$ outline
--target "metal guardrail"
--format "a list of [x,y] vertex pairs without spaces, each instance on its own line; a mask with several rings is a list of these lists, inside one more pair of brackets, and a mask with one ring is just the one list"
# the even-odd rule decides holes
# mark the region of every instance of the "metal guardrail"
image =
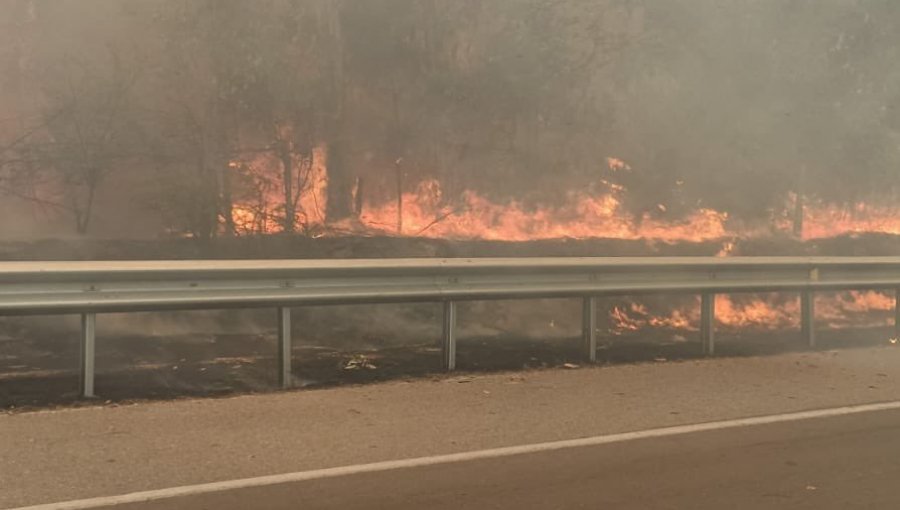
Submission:
[[97,313],[240,307],[273,307],[278,309],[279,377],[282,387],[291,385],[291,306],[314,304],[340,304],[402,302],[442,302],[444,306],[443,331],[444,366],[449,370],[455,369],[456,329],[456,303],[461,300],[583,297],[583,330],[586,358],[596,360],[597,297],[606,295],[660,293],[701,293],[701,337],[706,354],[714,353],[714,294],[763,291],[800,291],[803,331],[808,344],[815,345],[813,292],[827,290],[900,288],[900,257],[726,257],[622,258],[529,258],[224,261],[106,262],[0,262],[0,315],[23,315],[76,313],[82,315],[80,392],[85,396],[94,395],[94,352]]

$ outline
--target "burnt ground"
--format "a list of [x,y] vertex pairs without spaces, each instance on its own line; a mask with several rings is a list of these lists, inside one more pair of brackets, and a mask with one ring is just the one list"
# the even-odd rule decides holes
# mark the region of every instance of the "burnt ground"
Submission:
[[[239,393],[272,391],[275,386],[275,336],[266,328],[245,328],[247,321],[241,314],[220,314],[206,334],[202,325],[182,332],[177,326],[156,331],[139,322],[104,333],[98,339],[96,387],[100,400],[115,403],[137,400],[230,395]],[[311,239],[297,235],[219,240],[212,244],[183,240],[139,241],[48,241],[25,243],[0,243],[0,260],[87,260],[297,258],[521,256],[642,256],[713,255],[721,249],[722,242],[666,244],[641,241],[597,240],[566,240],[519,243],[382,238],[333,238]],[[294,370],[295,387],[315,388],[409,378],[442,377],[434,311],[413,313],[413,318],[375,312],[376,321],[345,325],[340,311],[306,327],[315,333],[295,335]],[[39,323],[0,319],[0,409],[16,410],[85,404],[77,396],[77,332],[71,328],[45,328]],[[508,370],[530,370],[583,364],[575,317],[564,318],[571,325],[563,334],[545,335],[522,319],[492,316],[490,309],[477,318],[488,330],[475,328],[459,340],[458,367],[461,374]],[[599,363],[657,363],[699,358],[700,349],[696,332],[644,329],[637,333],[600,339]],[[783,238],[741,241],[736,244],[735,255],[892,255],[900,252],[900,236],[866,235],[804,242]],[[718,335],[717,356],[753,356],[805,349],[796,332],[725,332]],[[886,328],[821,331],[819,349],[850,348],[885,344],[892,333]],[[379,321],[390,326],[372,334],[371,329]],[[524,315],[539,315],[543,307],[537,305]],[[432,325],[423,330],[418,321]]]
[[[161,337],[126,336],[98,345],[97,393],[99,401],[114,404],[130,401],[222,396],[275,390],[276,382],[275,340],[273,335],[210,335],[180,335]],[[60,406],[96,404],[97,400],[84,402],[77,396],[77,343],[74,336],[66,339],[37,335],[24,341],[8,336],[0,338],[0,409],[11,411]],[[301,345],[294,349],[294,384],[300,388],[318,388],[401,379],[447,377],[440,367],[440,350],[434,341],[426,343],[352,349]],[[483,372],[533,370],[564,367],[573,369],[583,365],[580,338],[541,340],[503,336],[460,338],[458,348],[458,373],[453,374],[465,383],[467,376]],[[701,358],[697,333],[659,330],[602,339],[597,361],[601,364],[674,362]],[[806,349],[797,331],[720,334],[717,340],[717,356],[761,356]],[[869,328],[865,329],[820,331],[818,350],[867,347],[889,344],[891,328]]]

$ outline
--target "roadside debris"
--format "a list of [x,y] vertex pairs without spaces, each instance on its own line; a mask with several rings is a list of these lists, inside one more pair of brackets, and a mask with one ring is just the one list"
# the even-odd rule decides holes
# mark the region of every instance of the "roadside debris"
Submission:
[[341,367],[345,370],[359,370],[364,369],[373,370],[378,368],[367,356],[363,355],[355,355]]

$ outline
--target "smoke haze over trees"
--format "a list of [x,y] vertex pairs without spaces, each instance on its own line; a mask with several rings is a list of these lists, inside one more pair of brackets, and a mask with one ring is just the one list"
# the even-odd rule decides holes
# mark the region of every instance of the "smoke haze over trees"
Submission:
[[[6,0],[0,8],[0,234],[7,236],[83,234],[114,236],[188,235],[201,238],[277,230],[314,235],[318,224],[352,224],[365,203],[396,203],[397,223],[403,223],[404,196],[438,182],[433,199],[450,212],[464,206],[469,192],[501,204],[515,201],[521,208],[572,201],[572,193],[624,186],[621,205],[636,218],[680,218],[700,209],[716,210],[743,221],[764,223],[806,200],[851,207],[860,202],[893,205],[897,199],[900,146],[900,12],[890,0],[132,0]],[[617,171],[607,158],[622,160],[630,171]]]

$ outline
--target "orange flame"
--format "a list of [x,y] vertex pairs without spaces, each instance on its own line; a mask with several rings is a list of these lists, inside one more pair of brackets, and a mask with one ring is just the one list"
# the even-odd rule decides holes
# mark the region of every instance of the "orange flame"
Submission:
[[[754,294],[750,295],[717,295],[715,307],[716,327],[728,331],[745,330],[770,331],[800,327],[800,306],[798,297],[781,294]],[[817,295],[815,309],[817,324],[823,328],[838,329],[850,327],[869,327],[888,326],[893,324],[894,296],[877,291],[851,291],[838,293]],[[619,334],[629,331],[635,331],[648,327],[677,330],[694,331],[699,330],[699,297],[687,304],[660,315],[651,315],[643,303],[634,302],[626,306],[613,307],[609,315],[612,332]]]
[[[232,176],[233,188],[232,218],[237,234],[258,234],[282,232],[284,228],[285,204],[282,161],[272,152],[266,150],[229,163],[234,172]],[[294,204],[294,223],[299,229],[307,231],[325,226],[325,212],[327,205],[327,192],[328,180],[326,156],[327,152],[323,146],[313,148],[311,157],[305,158],[301,155],[292,155],[292,181],[294,188],[292,200]]]
[[[393,235],[439,238],[520,241],[566,238],[652,239],[666,242],[724,240],[719,256],[732,255],[739,234],[729,230],[727,213],[710,209],[698,209],[680,219],[663,220],[668,209],[664,204],[657,205],[659,216],[630,214],[623,206],[626,190],[623,186],[601,179],[602,193],[571,192],[562,206],[529,206],[519,201],[497,203],[473,190],[465,191],[455,205],[448,205],[439,181],[427,180],[402,195],[403,220],[399,222],[397,200],[363,204],[358,221],[329,226],[348,231],[381,232]],[[284,203],[281,162],[271,153],[263,152],[231,164],[244,191],[234,200],[233,217],[238,233],[270,233],[283,231]],[[863,203],[847,208],[809,201],[804,207],[803,239],[810,239],[859,232],[876,232],[900,234],[900,208],[876,207]],[[781,294],[758,295],[719,295],[716,299],[716,326],[726,330],[748,329],[769,330],[799,327],[799,299]],[[854,291],[816,297],[817,318],[822,327],[878,326],[891,324],[894,298],[883,293]],[[319,145],[308,160],[298,157],[293,163],[298,172],[295,198],[296,224],[307,231],[324,228],[328,180],[325,148]],[[610,310],[611,331],[618,333],[649,328],[696,331],[699,324],[699,298],[665,313],[651,313],[645,304],[636,301]],[[787,214],[793,207],[788,203],[784,215],[773,222],[777,229],[790,232],[793,226]],[[628,164],[617,158],[606,158],[610,172],[632,171]]]
[[[345,221],[327,225],[325,215],[328,181],[325,146],[319,145],[309,160],[297,157],[294,162],[297,174],[295,223],[305,230],[330,228],[337,231],[437,238],[518,241],[575,238],[647,239],[668,242],[726,240],[717,256],[729,256],[735,248],[734,239],[758,236],[769,231],[765,228],[737,229],[726,212],[700,207],[684,217],[666,218],[669,208],[664,204],[658,204],[656,214],[634,215],[623,206],[627,191],[622,185],[601,178],[602,192],[571,191],[562,206],[528,205],[516,200],[498,203],[473,190],[464,191],[457,200],[447,200],[438,180],[426,180],[402,194],[402,221],[398,221],[398,203],[396,199],[387,199],[382,202],[366,201],[359,212],[359,221]],[[281,163],[272,152],[262,152],[232,163],[243,193],[234,200],[233,217],[239,233],[275,233],[283,230],[285,200],[282,191]],[[864,203],[845,207],[813,201],[804,205],[802,239],[810,239],[865,232],[900,234],[900,207],[879,207]],[[793,194],[772,224],[777,231],[793,232],[792,212],[798,198]],[[621,159],[609,157],[606,162],[610,173],[631,172],[631,167]]]
[[[500,205],[472,190],[464,192],[458,207],[442,206],[442,190],[438,181],[430,180],[420,184],[416,191],[403,194],[403,235],[437,238],[518,241],[569,238],[655,239],[665,241],[701,241],[723,238],[727,233],[725,226],[728,214],[709,209],[700,209],[682,220],[662,221],[646,215],[639,220],[624,210],[622,204],[623,187],[610,185],[607,193],[597,196],[576,192],[570,193],[565,205],[529,207],[516,200]],[[397,206],[396,201],[380,205],[366,204],[359,219],[369,229],[390,232],[396,228]]]
[[[805,240],[818,239],[850,234],[867,233],[900,234],[900,207],[871,205],[865,202],[858,202],[846,205],[841,205],[826,203],[820,200],[812,200],[805,197],[802,211],[803,220],[801,238]],[[783,214],[776,219],[775,224],[778,229],[788,232],[794,228],[790,216],[797,204],[798,196],[792,193],[788,198]]]

